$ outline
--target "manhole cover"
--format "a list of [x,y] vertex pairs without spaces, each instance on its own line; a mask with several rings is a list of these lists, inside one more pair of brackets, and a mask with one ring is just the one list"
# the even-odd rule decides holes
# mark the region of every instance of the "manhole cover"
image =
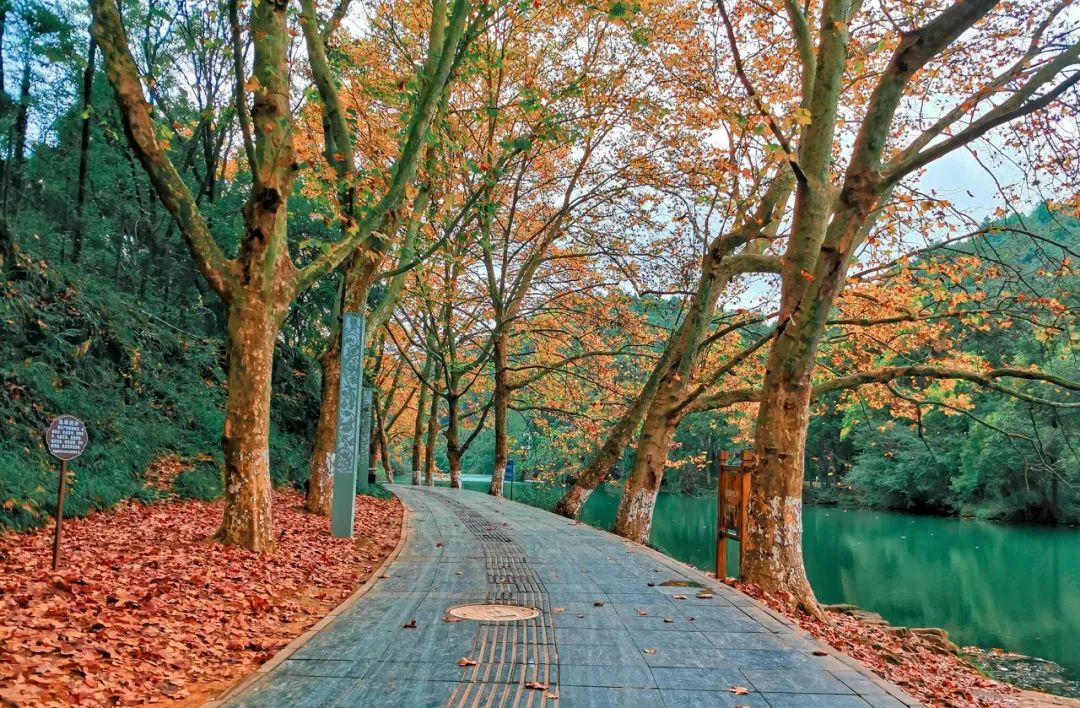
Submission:
[[472,604],[450,608],[449,614],[462,619],[482,621],[512,621],[532,619],[539,615],[539,611],[535,608],[512,605],[486,604]]

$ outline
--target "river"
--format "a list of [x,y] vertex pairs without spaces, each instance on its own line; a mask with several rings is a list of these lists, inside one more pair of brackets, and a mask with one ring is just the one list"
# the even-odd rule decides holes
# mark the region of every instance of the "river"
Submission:
[[[1010,651],[1051,660],[1063,666],[1071,680],[1080,679],[1080,529],[997,523],[877,511],[808,506],[804,511],[804,553],[809,579],[820,601],[827,603],[849,603],[878,613],[894,625],[945,628],[955,643]],[[711,572],[714,567],[715,499],[661,493],[657,503],[650,543],[672,557]],[[592,495],[582,513],[582,521],[608,529],[614,520],[618,498],[615,490],[603,489]],[[487,481],[472,477],[464,482],[467,488],[487,491]],[[728,575],[736,572],[737,545],[731,542]]]

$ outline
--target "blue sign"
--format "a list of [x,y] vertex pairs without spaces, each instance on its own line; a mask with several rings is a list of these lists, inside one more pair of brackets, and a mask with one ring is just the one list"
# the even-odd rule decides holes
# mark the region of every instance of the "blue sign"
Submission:
[[506,464],[504,474],[504,481],[514,481],[514,476],[515,462],[513,459],[509,459]]

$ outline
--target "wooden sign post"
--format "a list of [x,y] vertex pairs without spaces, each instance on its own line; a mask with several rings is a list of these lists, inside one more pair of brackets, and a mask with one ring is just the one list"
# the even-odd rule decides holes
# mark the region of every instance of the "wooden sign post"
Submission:
[[716,563],[715,578],[722,579],[726,576],[727,558],[726,540],[730,538],[739,542],[739,578],[742,574],[743,557],[746,544],[747,511],[750,492],[751,474],[754,463],[753,453],[742,452],[739,465],[728,465],[728,451],[720,451],[716,459],[717,471],[717,504]]
[[88,442],[87,428],[81,419],[68,415],[61,415],[52,420],[45,433],[45,443],[50,453],[61,460],[57,502],[56,521],[51,568],[54,572],[58,568],[62,533],[63,508],[68,461],[83,453]]

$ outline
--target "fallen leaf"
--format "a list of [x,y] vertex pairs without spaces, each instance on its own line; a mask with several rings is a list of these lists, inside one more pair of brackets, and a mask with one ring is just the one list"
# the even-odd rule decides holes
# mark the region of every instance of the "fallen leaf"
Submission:
[[[234,680],[250,672],[324,616],[374,574],[398,542],[402,510],[399,500],[357,497],[354,535],[366,543],[329,536],[325,518],[305,512],[303,496],[292,489],[272,491],[275,547],[273,553],[257,554],[211,541],[221,519],[223,501],[171,500],[148,504],[132,501],[64,523],[64,567],[56,575],[48,571],[53,529],[47,528],[21,533],[0,534],[0,561],[3,589],[0,593],[0,705],[142,705],[196,696],[202,704],[208,685]],[[183,471],[185,464],[177,459],[166,464],[168,474]],[[20,597],[35,598],[22,606]]]

